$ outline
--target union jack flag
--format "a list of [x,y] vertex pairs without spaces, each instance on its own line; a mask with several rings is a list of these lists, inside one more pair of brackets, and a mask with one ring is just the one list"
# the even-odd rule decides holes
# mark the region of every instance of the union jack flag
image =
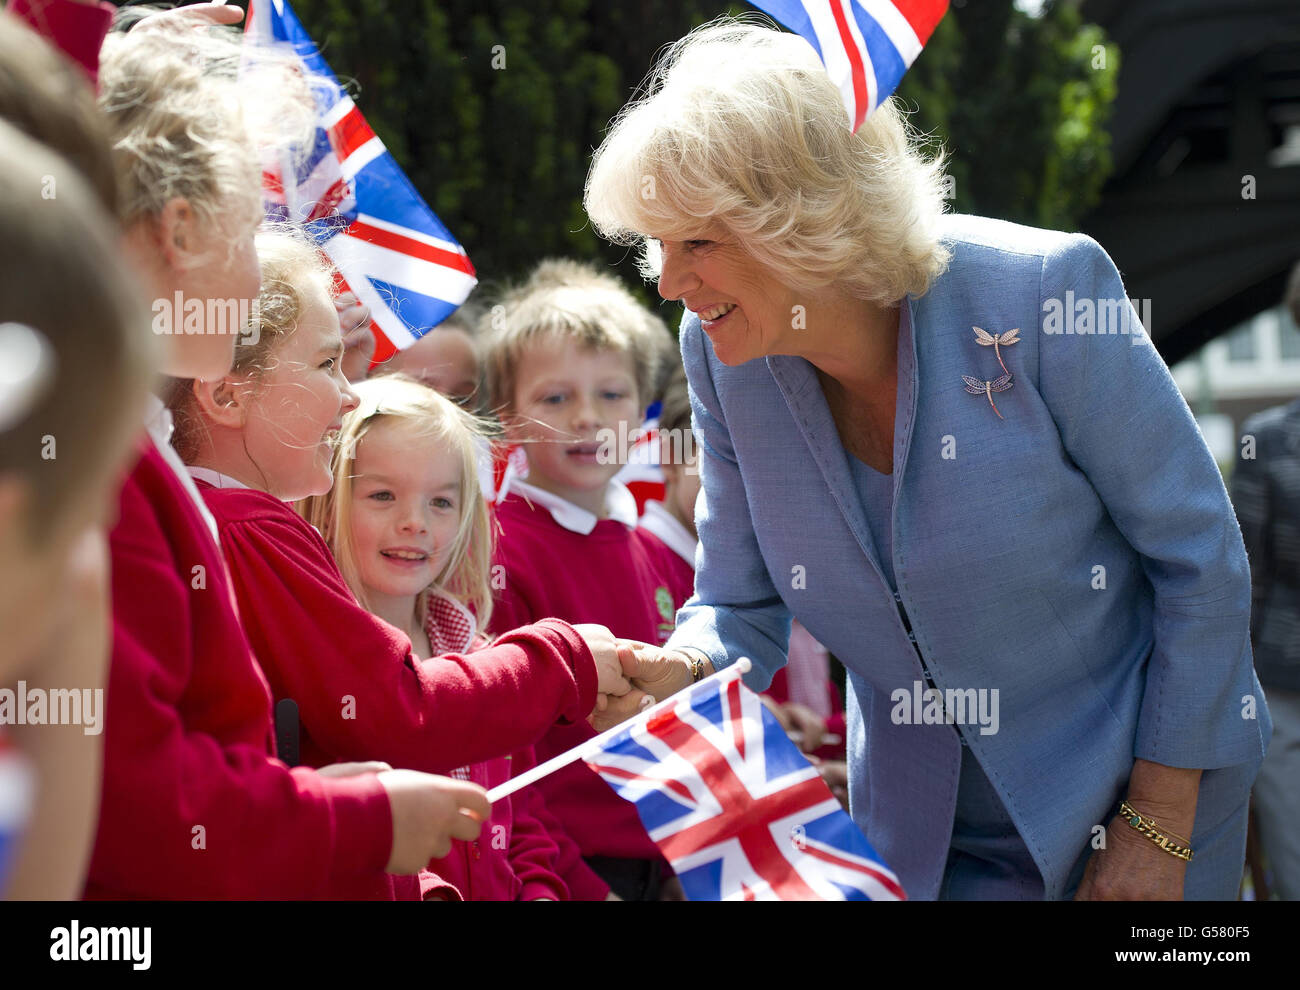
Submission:
[[647,832],[673,866],[690,900],[830,900],[905,899],[902,887],[834,797],[814,767],[799,752],[757,696],[736,678],[706,678],[672,703],[665,702],[610,736],[596,754],[584,754],[585,761],[625,798],[634,802]]
[[892,94],[947,10],[948,0],[754,0],[754,5],[809,42],[817,52],[842,95],[854,132],[881,102]]
[[[275,162],[264,165],[263,186],[269,215],[303,222],[339,272],[343,282],[370,310],[378,344],[374,360],[380,362],[413,342],[452,313],[476,285],[475,271],[465,251],[430,209],[350,99],[285,0],[255,0],[251,3],[245,35],[245,45],[287,48],[297,54],[311,75],[319,113],[314,145],[294,161]],[[256,59],[256,47],[250,47],[250,57]]]

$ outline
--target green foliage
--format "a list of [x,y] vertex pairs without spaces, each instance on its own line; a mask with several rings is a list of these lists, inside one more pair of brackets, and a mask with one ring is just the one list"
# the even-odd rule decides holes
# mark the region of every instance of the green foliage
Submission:
[[557,0],[296,0],[293,8],[340,78],[351,80],[356,103],[432,208],[466,247],[484,281],[520,277],[541,257],[560,255],[624,262],[624,275],[636,279],[625,251],[609,248],[592,232],[580,203],[590,155],[608,125],[650,68],[656,51],[725,9],[709,2]]
[[1049,2],[1037,18],[1015,9],[1011,0],[981,0],[953,7],[899,88],[899,96],[913,109],[912,124],[943,144],[950,155],[949,173],[953,179],[955,210],[1070,231],[1097,201],[1111,165],[1106,124],[1115,95],[1120,53],[1096,25],[1084,24],[1076,3]]
[[[430,205],[465,246],[485,282],[520,277],[540,258],[561,254],[616,264],[629,283],[640,284],[628,252],[600,242],[587,223],[580,204],[589,158],[610,120],[636,90],[661,48],[719,13],[753,11],[748,5],[702,0],[294,0],[295,11],[340,77],[351,82],[356,103]],[[1056,3],[1037,20],[1012,9],[1012,0],[980,0],[952,10],[904,83],[902,95],[918,109],[913,122],[943,141],[951,151],[958,209],[1048,226],[1071,227],[1094,201],[1110,166],[1104,124],[1113,94],[1118,53],[1109,47],[1104,70],[1092,68],[1092,45],[1104,42],[1098,29],[1083,24],[1073,3]]]

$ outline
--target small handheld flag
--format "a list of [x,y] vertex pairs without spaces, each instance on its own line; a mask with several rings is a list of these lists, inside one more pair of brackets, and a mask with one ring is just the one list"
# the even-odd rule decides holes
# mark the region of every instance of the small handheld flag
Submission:
[[689,900],[904,900],[901,885],[837,801],[817,771],[797,749],[758,697],[739,681],[751,664],[742,657],[737,663],[650,708],[643,713],[489,792],[493,801],[580,758],[636,806],[645,828],[674,868]]
[[409,345],[448,316],[465,300],[476,283],[475,271],[465,251],[418,194],[397,163],[346,94],[286,0],[252,0],[244,39],[255,61],[257,46],[277,47],[295,52],[313,78],[318,117],[314,145],[297,165],[285,162],[270,166],[262,177],[269,214],[303,222],[350,289],[370,309],[378,343],[374,360],[381,361]]
[[853,131],[857,131],[871,112],[893,93],[948,8],[948,0],[752,0],[754,5],[809,42],[818,54],[843,97]]

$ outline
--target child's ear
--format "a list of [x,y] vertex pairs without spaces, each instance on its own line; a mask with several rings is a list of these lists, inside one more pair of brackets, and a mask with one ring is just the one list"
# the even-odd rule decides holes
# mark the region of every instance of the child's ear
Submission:
[[232,429],[239,429],[243,427],[246,410],[241,391],[234,386],[227,377],[211,381],[194,380],[192,387],[196,401],[205,419],[217,425]]
[[174,197],[166,202],[158,216],[156,234],[159,249],[170,267],[176,270],[185,270],[193,266],[198,250],[198,239],[197,220],[193,208],[185,197]]

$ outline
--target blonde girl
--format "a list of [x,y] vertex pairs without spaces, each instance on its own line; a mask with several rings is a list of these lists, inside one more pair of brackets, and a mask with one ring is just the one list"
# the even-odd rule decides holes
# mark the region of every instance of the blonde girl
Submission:
[[[469,651],[485,642],[476,632],[490,621],[492,544],[487,506],[478,482],[477,456],[489,433],[482,422],[439,393],[402,375],[387,375],[357,385],[360,404],[345,417],[331,493],[307,501],[300,510],[326,537],[354,594],[363,605],[409,634],[420,656]],[[539,819],[537,794],[524,793],[495,802],[485,841],[455,844],[451,854],[433,865],[439,875],[455,885],[468,900],[566,899],[569,891],[557,874],[558,838]],[[458,768],[450,773],[489,788],[510,779],[515,759],[505,755]],[[519,759],[531,762],[531,752],[524,751]]]

